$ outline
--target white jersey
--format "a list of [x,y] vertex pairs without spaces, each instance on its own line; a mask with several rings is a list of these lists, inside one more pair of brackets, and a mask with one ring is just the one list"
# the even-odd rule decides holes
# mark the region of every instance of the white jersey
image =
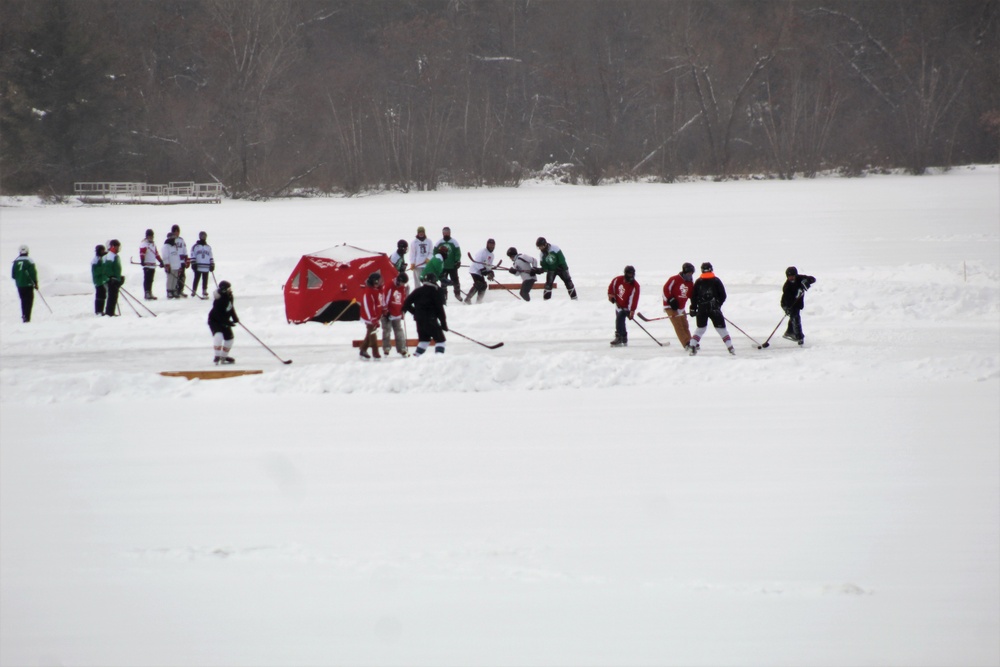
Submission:
[[200,272],[205,273],[209,272],[212,264],[214,264],[214,259],[211,246],[206,243],[201,243],[199,240],[192,248],[191,254],[192,260],[192,265]]
[[176,236],[175,239],[175,244],[178,250],[179,257],[182,263],[186,266],[188,262],[189,255],[188,254],[188,248],[185,241],[182,237]]
[[410,243],[410,263],[419,269],[430,260],[433,255],[433,250],[434,246],[432,240],[426,237],[423,240],[418,237]]
[[481,275],[495,268],[494,261],[494,253],[483,247],[474,257],[470,269],[470,274],[475,275]]
[[165,267],[170,269],[172,271],[176,271],[182,267],[182,259],[181,261],[179,250],[177,245],[165,242],[161,249],[161,254]]
[[139,250],[140,262],[144,268],[149,268],[156,267],[159,263],[159,256],[156,250],[154,242],[148,239],[144,239],[139,246]]
[[531,270],[538,267],[537,261],[534,257],[524,254],[517,254],[513,261],[513,265],[514,273],[523,281],[535,277]]

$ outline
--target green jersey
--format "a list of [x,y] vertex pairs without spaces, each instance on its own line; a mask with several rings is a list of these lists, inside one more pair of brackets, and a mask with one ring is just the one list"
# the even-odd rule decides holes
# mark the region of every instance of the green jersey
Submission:
[[17,287],[36,287],[38,283],[37,272],[34,261],[27,255],[21,255],[13,262],[11,276],[14,280]]
[[457,269],[461,263],[461,250],[457,241],[453,238],[449,237],[447,240],[443,239],[439,241],[435,247],[436,254],[442,246],[448,246],[448,253],[444,260],[443,266],[444,270],[450,270]]
[[550,243],[548,253],[543,256],[540,263],[542,268],[547,272],[553,272],[561,270],[568,270],[568,266],[565,257],[560,248]]
[[420,275],[421,280],[426,280],[428,276],[432,275],[439,281],[444,270],[444,263],[440,255],[434,254],[426,263]]

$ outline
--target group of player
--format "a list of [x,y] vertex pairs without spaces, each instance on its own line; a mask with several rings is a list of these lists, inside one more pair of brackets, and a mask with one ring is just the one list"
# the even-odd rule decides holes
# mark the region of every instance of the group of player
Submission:
[[142,267],[144,275],[144,299],[149,300],[157,300],[152,291],[157,267],[165,270],[167,277],[167,299],[187,298],[186,271],[189,267],[193,274],[193,283],[190,289],[192,295],[197,296],[199,283],[201,284],[201,299],[208,299],[208,277],[215,272],[215,262],[212,248],[207,242],[207,234],[204,230],[199,233],[199,239],[192,247],[189,253],[187,244],[181,235],[179,225],[174,224],[168,233],[161,252],[156,248],[153,229],[146,229],[145,237],[139,244],[139,263]]
[[[685,350],[693,356],[699,352],[702,340],[710,321],[731,355],[735,355],[735,348],[726,325],[727,321],[721,309],[727,297],[724,283],[714,274],[714,268],[710,262],[701,263],[701,275],[694,280],[695,266],[685,261],[680,272],[667,280],[662,289],[663,309],[674,328],[677,338]],[[640,285],[635,279],[635,266],[628,265],[620,276],[614,278],[608,286],[608,299],[616,308],[615,336],[610,344],[614,347],[627,347],[628,337],[626,321],[634,319],[640,295]],[[794,341],[800,346],[804,344],[801,315],[804,305],[804,294],[816,281],[815,277],[798,273],[797,267],[791,266],[786,269],[780,304],[789,322],[783,338]],[[692,335],[687,319],[688,315],[696,319],[696,330]]]

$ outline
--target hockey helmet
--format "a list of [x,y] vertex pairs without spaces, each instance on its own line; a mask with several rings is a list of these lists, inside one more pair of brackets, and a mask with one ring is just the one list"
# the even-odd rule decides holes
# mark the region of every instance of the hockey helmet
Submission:
[[786,277],[788,277],[797,276],[798,274],[797,268],[795,266],[791,266],[786,269],[785,273]]
[[402,250],[404,251],[408,249],[408,242],[402,239],[397,242],[397,250]]
[[219,292],[224,293],[230,293],[232,288],[230,282],[225,280],[221,280],[218,285]]
[[701,265],[701,271],[704,273],[708,273],[713,271],[713,267],[711,263],[709,262],[703,262]]

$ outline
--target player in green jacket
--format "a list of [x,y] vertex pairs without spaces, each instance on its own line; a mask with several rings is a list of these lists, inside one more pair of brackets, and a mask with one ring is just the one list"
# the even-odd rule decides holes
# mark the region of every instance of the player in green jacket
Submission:
[[108,245],[108,251],[103,259],[102,266],[107,282],[107,300],[105,311],[105,316],[115,316],[117,307],[119,290],[125,281],[122,271],[120,256],[121,243],[116,239],[112,239]]
[[444,257],[443,271],[441,285],[443,288],[452,287],[456,298],[462,300],[462,291],[460,286],[459,269],[462,259],[460,246],[457,240],[452,237],[450,227],[445,226],[442,230],[442,238],[437,244],[434,252],[438,252],[443,245],[448,248],[447,253]]
[[22,314],[22,321],[26,323],[30,321],[33,304],[34,292],[38,286],[37,270],[34,261],[29,255],[29,249],[27,245],[21,245],[19,249],[19,255],[12,265],[11,277],[15,282],[20,298]]
[[439,296],[443,303],[447,303],[447,284],[442,280],[442,276],[445,272],[445,267],[450,255],[450,250],[448,244],[441,244],[435,248],[434,253],[429,260],[425,263],[420,275],[421,282],[432,278],[435,284],[441,283],[438,287],[439,292]]
[[107,295],[107,275],[103,261],[104,257],[107,253],[105,246],[100,244],[95,247],[95,255],[92,261],[92,280],[95,287],[95,314],[99,316],[104,316],[104,312]]
[[551,299],[554,280],[557,276],[563,281],[571,299],[576,300],[577,296],[574,284],[568,270],[568,265],[564,255],[560,248],[550,243],[543,237],[539,237],[535,243],[541,254],[540,267],[539,273],[543,271],[547,274],[543,295],[543,300]]

